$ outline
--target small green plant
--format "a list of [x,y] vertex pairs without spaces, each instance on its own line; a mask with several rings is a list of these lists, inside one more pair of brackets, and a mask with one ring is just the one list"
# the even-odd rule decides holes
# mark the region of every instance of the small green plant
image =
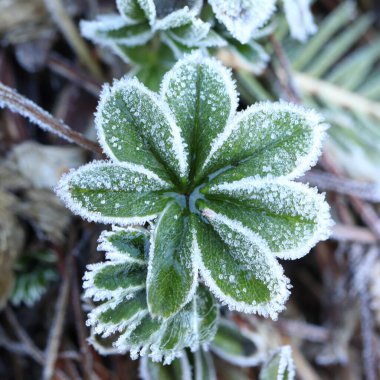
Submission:
[[146,279],[149,253],[149,232],[143,228],[114,228],[112,232],[105,231],[101,234],[99,249],[106,251],[107,262],[90,265],[84,277],[85,296],[94,300],[98,304],[89,314],[88,324],[93,326],[93,333],[90,341],[101,353],[123,353],[129,351],[132,358],[137,358],[138,354],[147,354],[155,360],[170,363],[186,348],[196,351],[203,345],[207,345],[215,336],[219,314],[219,305],[203,285],[199,286],[189,303],[176,314],[164,321],[152,318],[148,309],[146,293]]
[[195,53],[180,61],[165,75],[159,95],[150,91],[135,79],[123,79],[103,89],[96,117],[96,124],[101,145],[111,160],[94,162],[69,173],[60,182],[58,193],[72,211],[91,221],[123,225],[142,224],[153,221],[146,282],[147,305],[151,317],[171,318],[194,298],[199,276],[220,301],[231,309],[274,317],[282,310],[289,293],[289,283],[275,257],[294,259],[305,255],[319,240],[327,238],[330,224],[329,209],[322,195],[302,184],[291,181],[314,165],[320,152],[326,127],[316,113],[288,103],[261,103],[237,113],[237,96],[230,72],[214,60]]

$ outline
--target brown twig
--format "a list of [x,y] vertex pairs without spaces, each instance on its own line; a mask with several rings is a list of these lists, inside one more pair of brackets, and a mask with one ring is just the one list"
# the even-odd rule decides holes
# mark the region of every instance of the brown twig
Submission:
[[38,363],[43,364],[44,362],[44,355],[42,351],[36,346],[27,333],[22,327],[19,323],[15,315],[10,307],[5,309],[5,314],[17,337],[23,344],[30,356]]
[[[43,379],[48,380],[52,379],[54,372],[55,365],[58,355],[59,348],[64,324],[64,320],[68,304],[68,301],[70,292],[71,278],[70,274],[67,274],[61,287],[59,297],[56,305],[56,309],[54,318],[52,326],[49,334],[48,343],[46,347],[46,356],[45,365],[43,371]],[[69,268],[69,265],[66,266]]]
[[11,88],[1,83],[0,84],[0,108],[8,107],[10,110],[23,116],[46,131],[53,133],[66,140],[72,143],[75,143],[80,146],[95,153],[102,153],[100,146],[95,142],[88,139],[80,133],[73,130],[64,123],[57,119],[30,100],[24,97]]
[[288,59],[284,53],[282,48],[280,44],[277,40],[273,34],[269,36],[269,39],[272,44],[277,58],[280,64],[279,70],[280,70],[277,74],[281,85],[289,100],[295,103],[300,103],[300,97],[295,87],[290,63]]
[[74,83],[85,90],[89,93],[97,98],[99,96],[101,89],[101,83],[90,75],[71,63],[67,61],[63,58],[56,54],[52,54],[49,58],[47,63],[49,68],[54,72],[66,79]]

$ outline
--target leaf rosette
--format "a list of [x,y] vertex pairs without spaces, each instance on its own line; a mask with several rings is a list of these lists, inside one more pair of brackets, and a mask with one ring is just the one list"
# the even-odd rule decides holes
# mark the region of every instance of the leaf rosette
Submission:
[[129,227],[123,228],[113,226],[113,231],[104,231],[100,238],[99,250],[105,250],[107,261],[100,263],[89,265],[84,277],[85,297],[93,299],[96,305],[89,314],[87,324],[92,327],[92,333],[90,341],[102,354],[123,353],[129,351],[132,358],[136,359],[139,354],[143,356],[147,355],[155,361],[163,361],[168,364],[181,355],[186,347],[195,352],[202,347],[206,348],[215,335],[219,318],[219,306],[209,291],[202,285],[198,286],[191,300],[177,313],[171,317],[164,320],[152,317],[148,309],[146,291],[147,260],[149,248],[149,233],[146,229]]
[[320,153],[326,127],[319,115],[301,107],[286,103],[259,103],[237,113],[238,99],[231,73],[216,60],[203,57],[197,53],[180,60],[164,77],[160,94],[150,91],[135,79],[122,79],[103,89],[96,117],[96,125],[100,142],[110,161],[93,162],[67,174],[60,182],[58,193],[72,211],[91,221],[123,225],[142,224],[155,220],[148,258],[146,289],[149,313],[155,317],[169,318],[189,303],[196,291],[199,276],[220,301],[231,309],[274,317],[283,309],[289,294],[289,282],[276,258],[295,259],[304,256],[318,241],[328,238],[330,223],[329,208],[322,195],[306,185],[292,181],[315,164]]
[[[145,65],[155,58],[152,54],[153,45],[146,46],[148,42],[153,40],[158,35],[174,55],[173,60],[194,49],[222,46],[227,43],[220,36],[211,29],[210,23],[202,21],[198,16],[202,6],[202,0],[167,0],[163,1],[151,0],[115,0],[119,14],[110,14],[101,16],[95,21],[81,21],[81,29],[83,36],[101,45],[112,48],[124,61]],[[165,49],[161,49],[159,58],[164,59]]]

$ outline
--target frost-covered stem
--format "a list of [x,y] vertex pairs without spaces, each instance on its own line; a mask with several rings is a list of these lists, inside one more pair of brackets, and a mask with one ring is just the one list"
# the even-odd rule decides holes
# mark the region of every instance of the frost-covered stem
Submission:
[[312,170],[305,174],[300,180],[302,182],[311,184],[313,186],[317,186],[320,190],[337,192],[346,195],[351,195],[370,202],[380,202],[380,187],[378,184],[364,183],[346,178],[340,178],[333,174],[317,170]]
[[66,11],[63,4],[61,0],[45,0],[45,5],[52,17],[55,22],[70,45],[78,56],[80,61],[87,67],[92,74],[101,79],[102,75],[101,70],[92,56],[86,44],[80,35],[75,25]]
[[[348,197],[355,211],[359,214],[363,221],[379,239],[380,236],[380,219],[377,213],[370,204],[364,202],[356,197],[349,195]],[[325,151],[321,159],[322,164],[326,170],[340,178],[344,178],[344,176],[340,169],[336,167],[331,159]],[[351,220],[344,220],[345,223],[350,224]]]
[[80,133],[73,130],[61,121],[57,119],[30,100],[24,97],[11,88],[5,85],[0,82],[0,108],[8,107],[13,112],[17,113],[25,117],[44,130],[53,133],[66,140],[72,143],[75,143],[88,150],[98,153],[102,153],[100,146],[96,143],[88,139]]
[[377,244],[378,240],[377,236],[371,232],[368,228],[355,226],[346,224],[336,224],[332,229],[331,239],[341,242],[355,242],[365,244]]

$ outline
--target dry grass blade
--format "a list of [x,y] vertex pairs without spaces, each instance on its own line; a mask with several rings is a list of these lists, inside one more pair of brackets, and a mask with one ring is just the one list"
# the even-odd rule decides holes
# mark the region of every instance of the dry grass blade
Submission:
[[80,146],[95,153],[102,153],[101,149],[98,144],[88,139],[81,134],[73,130],[61,121],[56,119],[50,114],[34,103],[30,100],[24,97],[9,87],[1,83],[0,84],[0,107],[7,107],[12,111],[25,117],[46,131],[53,133],[66,140],[72,143],[75,143]]

